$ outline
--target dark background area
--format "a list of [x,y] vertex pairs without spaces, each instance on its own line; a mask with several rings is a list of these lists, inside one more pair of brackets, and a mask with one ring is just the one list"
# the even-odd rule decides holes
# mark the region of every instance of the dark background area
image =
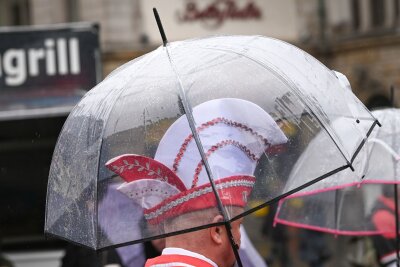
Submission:
[[0,221],[1,237],[3,240],[2,248],[6,250],[15,249],[23,249],[27,248],[32,249],[47,246],[54,248],[55,243],[61,245],[61,242],[44,242],[44,220],[46,192],[49,169],[53,151],[59,134],[66,119],[66,116],[59,117],[8,121],[0,122],[0,160],[1,164],[0,171]]

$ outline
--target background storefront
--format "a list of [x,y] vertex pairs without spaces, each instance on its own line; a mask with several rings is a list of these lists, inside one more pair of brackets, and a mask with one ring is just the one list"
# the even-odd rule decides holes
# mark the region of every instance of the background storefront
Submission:
[[[76,23],[67,25],[1,28],[0,33],[0,100],[0,188],[1,202],[0,233],[2,250],[21,266],[32,266],[32,254],[42,266],[47,262],[58,261],[62,254],[63,242],[55,240],[46,240],[43,233],[47,180],[52,154],[59,134],[70,111],[87,91],[100,81],[101,67],[97,24],[89,23]],[[40,255],[26,253],[30,251],[42,251]]]

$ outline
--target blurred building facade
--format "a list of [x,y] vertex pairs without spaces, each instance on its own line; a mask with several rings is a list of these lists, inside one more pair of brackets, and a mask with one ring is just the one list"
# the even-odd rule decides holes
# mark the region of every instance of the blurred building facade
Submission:
[[259,34],[285,40],[295,44],[310,52],[330,67],[342,72],[348,76],[357,95],[367,104],[379,96],[388,97],[390,85],[400,87],[400,79],[398,75],[400,64],[397,59],[400,55],[400,0],[339,0],[335,1],[315,0],[182,0],[171,1],[151,0],[120,0],[116,2],[107,0],[2,0],[0,4],[0,25],[31,24],[50,24],[77,21],[97,21],[101,27],[101,40],[103,52],[104,73],[106,74],[120,65],[156,47],[161,43],[152,12],[152,7],[158,7],[169,41],[179,40],[217,34]]
[[[390,98],[390,86],[400,87],[400,63],[398,59],[400,55],[400,1],[396,0],[340,0],[338,1],[319,1],[318,8],[313,9],[317,11],[319,18],[319,33],[310,33],[310,40],[303,40],[304,44],[309,45],[310,51],[318,58],[331,68],[342,72],[348,77],[357,96],[370,108],[385,103],[384,98]],[[399,96],[394,101],[399,105]],[[312,40],[317,40],[313,44]]]
[[[330,68],[342,72],[348,77],[357,96],[368,106],[375,106],[389,101],[389,86],[400,87],[400,0],[217,0],[120,0],[116,1],[106,0],[0,0],[0,26],[32,25],[53,24],[86,21],[100,23],[103,76],[119,66],[158,47],[161,43],[157,27],[153,17],[152,8],[157,7],[164,25],[168,39],[172,41],[218,34],[257,34],[278,38],[294,44],[304,49],[319,59]],[[31,179],[41,176],[36,188],[26,188],[26,194],[33,190],[45,193],[47,177],[52,153],[57,137],[67,116],[32,120],[0,121],[0,158],[2,163],[0,174],[10,180]],[[38,249],[42,245],[24,246],[28,238],[35,240],[32,236],[18,236],[12,244],[19,249]],[[29,164],[30,176],[14,159],[23,157]],[[44,213],[44,196],[37,206],[37,213]],[[42,230],[25,228],[33,237]],[[400,106],[400,96],[395,103]]]

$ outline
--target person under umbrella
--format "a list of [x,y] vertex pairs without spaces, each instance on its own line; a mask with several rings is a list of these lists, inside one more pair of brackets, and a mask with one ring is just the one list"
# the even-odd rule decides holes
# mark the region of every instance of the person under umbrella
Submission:
[[[398,141],[400,114],[400,109],[387,108],[389,109],[376,110],[371,113],[382,122],[382,127],[373,131],[365,146],[360,153],[364,155],[363,169],[361,179],[354,173],[344,172],[335,175],[287,198],[287,201],[281,201],[278,213],[275,218],[275,222],[297,227],[339,235],[354,236],[370,236],[376,249],[377,258],[381,266],[396,266],[398,262],[396,251],[397,242],[398,238],[396,234],[396,216],[397,186],[399,182],[399,166],[400,155],[398,154],[400,142]],[[306,153],[301,156],[300,160],[312,158],[312,153]],[[290,204],[301,201],[302,205],[295,206]]]
[[[113,264],[117,267],[143,267],[147,259],[159,256],[165,247],[165,239],[155,239],[157,240],[148,241],[141,244],[136,244],[115,248],[117,249],[105,250],[101,254],[86,248],[75,246],[73,250],[69,249],[64,257],[62,267],[73,266],[97,266],[95,267],[108,266],[105,264]],[[119,219],[123,218],[127,223],[122,227],[128,231],[140,231],[140,225],[135,225],[135,221],[135,217],[142,217],[141,207],[137,204],[132,202],[126,195],[117,190],[118,184],[107,187],[106,192],[101,200],[99,205],[100,223],[105,234],[113,238],[121,238],[117,235],[122,235],[126,233],[116,226]],[[239,250],[239,254],[243,265],[247,267],[266,267],[266,264],[252,244],[244,228],[240,227],[241,237],[241,245]],[[105,220],[105,218],[111,218],[111,220]],[[98,262],[100,258],[103,262]],[[120,208],[116,209],[117,204]]]
[[[149,225],[163,225],[165,232],[174,232],[187,228],[195,222],[202,226],[212,222],[212,227],[179,235],[166,237],[166,246],[161,256],[147,261],[147,267],[163,264],[186,264],[195,266],[230,267],[235,264],[235,256],[231,247],[230,239],[233,238],[239,248],[241,241],[240,225],[243,219],[238,219],[231,224],[232,238],[229,234],[222,223],[224,219],[217,207],[217,203],[197,148],[193,140],[185,115],[171,125],[161,140],[154,159],[132,154],[119,156],[107,162],[106,166],[122,177],[126,181],[118,189],[144,208],[144,215]],[[218,178],[214,181],[225,211],[231,218],[242,212],[255,182],[253,174],[259,157],[267,148],[267,144],[277,145],[287,142],[286,137],[272,118],[262,109],[250,102],[238,99],[218,99],[203,103],[193,109],[194,120],[202,126],[198,131],[207,154],[207,159],[211,168]],[[254,125],[246,119],[246,114],[252,114],[253,120],[264,126]],[[268,139],[264,146],[260,146],[258,141]]]
[[371,224],[372,228],[381,233],[378,235],[374,235],[371,237],[375,248],[377,257],[379,262],[381,266],[386,267],[393,267],[397,266],[396,245],[396,233],[394,229],[396,229],[395,203],[393,186],[387,185],[383,187],[382,193],[375,202],[370,215],[368,218]]

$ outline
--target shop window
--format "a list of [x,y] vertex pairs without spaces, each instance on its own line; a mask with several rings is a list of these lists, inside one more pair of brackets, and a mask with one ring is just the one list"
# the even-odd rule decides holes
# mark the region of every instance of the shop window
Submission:
[[371,16],[372,27],[380,27],[384,26],[385,16],[385,1],[379,0],[370,0],[370,4]]
[[66,9],[67,15],[67,21],[72,22],[79,21],[79,4],[78,0],[65,0]]
[[351,0],[351,4],[352,20],[352,26],[354,30],[359,30],[360,26],[360,5],[359,0]]

